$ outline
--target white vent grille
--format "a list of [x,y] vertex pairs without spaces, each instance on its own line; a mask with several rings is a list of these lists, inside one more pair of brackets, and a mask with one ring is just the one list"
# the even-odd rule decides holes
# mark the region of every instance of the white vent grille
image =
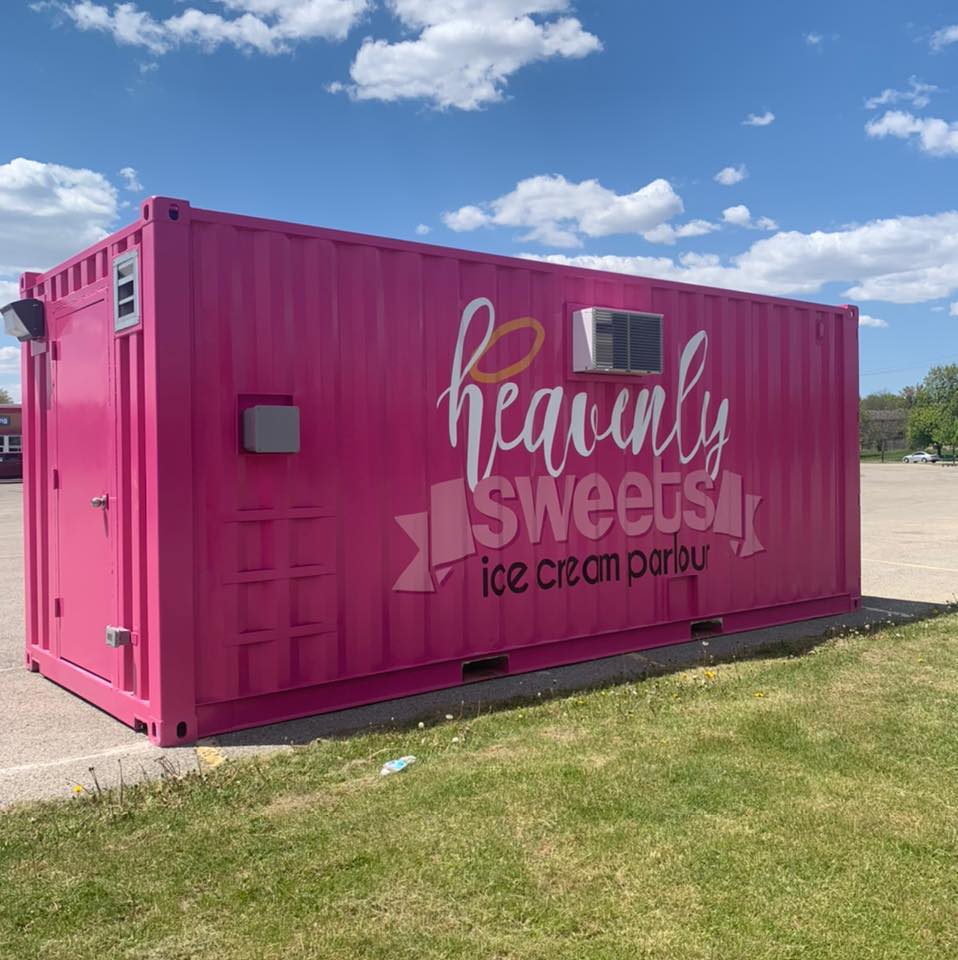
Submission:
[[113,264],[114,298],[114,330],[119,331],[136,325],[140,319],[138,251],[134,250],[119,256]]
[[573,315],[573,348],[574,370],[578,372],[599,372],[629,374],[662,373],[662,315],[593,307],[577,311]]

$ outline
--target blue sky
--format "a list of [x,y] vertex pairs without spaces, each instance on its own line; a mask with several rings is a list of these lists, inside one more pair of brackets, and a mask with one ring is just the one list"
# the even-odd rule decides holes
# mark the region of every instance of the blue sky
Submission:
[[[13,299],[15,276],[23,268],[44,268],[133,217],[137,200],[152,193],[182,197],[199,206],[516,255],[530,255],[835,303],[856,302],[873,325],[861,328],[862,389],[895,388],[918,381],[932,362],[958,361],[958,8],[952,3],[670,3],[533,0],[151,0],[117,4],[103,0],[4,0],[0,17],[6,95],[0,101],[0,300]],[[12,340],[0,347],[0,384],[18,390]]]

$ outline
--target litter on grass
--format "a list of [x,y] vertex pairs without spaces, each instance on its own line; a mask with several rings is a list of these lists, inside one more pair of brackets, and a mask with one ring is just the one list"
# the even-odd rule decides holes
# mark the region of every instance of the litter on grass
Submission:
[[387,762],[381,767],[380,776],[387,776],[391,774],[401,772],[417,760],[414,756],[408,755]]

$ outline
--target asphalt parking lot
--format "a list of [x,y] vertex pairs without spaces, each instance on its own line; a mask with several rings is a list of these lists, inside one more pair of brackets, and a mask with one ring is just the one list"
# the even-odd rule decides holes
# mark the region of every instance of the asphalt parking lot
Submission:
[[[494,681],[222,736],[193,747],[159,750],[144,737],[37,674],[28,673],[23,666],[23,605],[21,515],[22,485],[0,484],[0,806],[27,799],[69,797],[75,785],[92,786],[94,775],[101,786],[153,777],[218,764],[241,754],[270,751],[393,721],[404,722],[462,709],[463,704],[492,703],[543,690],[566,690],[612,679],[640,675],[651,667],[679,667],[693,663],[703,652],[695,643]],[[862,467],[862,500],[863,610],[853,616],[814,621],[713,640],[709,652],[718,658],[780,641],[818,636],[841,624],[874,622],[915,615],[958,599],[958,469],[930,465],[868,464]]]

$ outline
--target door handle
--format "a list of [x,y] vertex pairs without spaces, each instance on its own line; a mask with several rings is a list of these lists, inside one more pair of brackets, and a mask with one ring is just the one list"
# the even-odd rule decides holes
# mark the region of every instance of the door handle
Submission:
[[95,508],[106,508],[108,504],[108,497],[107,493],[102,495],[93,497],[91,500],[91,506]]

